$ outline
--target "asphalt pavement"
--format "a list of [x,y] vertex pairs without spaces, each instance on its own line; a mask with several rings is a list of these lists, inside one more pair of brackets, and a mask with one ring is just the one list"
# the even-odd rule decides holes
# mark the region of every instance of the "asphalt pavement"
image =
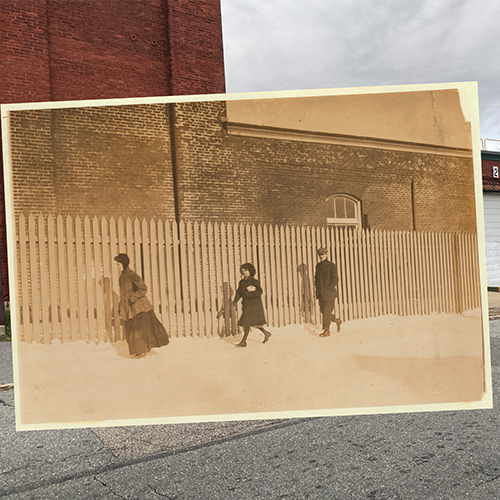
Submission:
[[[271,421],[231,422],[15,432],[13,390],[0,391],[0,497],[11,499],[335,499],[500,499],[500,415],[498,409],[276,420]],[[493,388],[500,387],[500,319],[490,322]],[[12,380],[10,343],[0,343],[0,384]]]

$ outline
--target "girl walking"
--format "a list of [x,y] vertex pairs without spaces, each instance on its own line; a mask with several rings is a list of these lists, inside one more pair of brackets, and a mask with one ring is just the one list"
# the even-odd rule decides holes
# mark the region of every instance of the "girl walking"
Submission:
[[266,322],[264,311],[261,298],[262,290],[258,281],[255,277],[256,271],[254,266],[248,262],[240,266],[240,271],[242,278],[239,284],[233,303],[236,307],[237,302],[242,298],[242,313],[238,325],[244,328],[244,335],[242,341],[235,346],[240,347],[246,347],[246,341],[251,327],[258,328],[264,335],[263,343],[266,343],[271,335],[271,333],[264,329]]

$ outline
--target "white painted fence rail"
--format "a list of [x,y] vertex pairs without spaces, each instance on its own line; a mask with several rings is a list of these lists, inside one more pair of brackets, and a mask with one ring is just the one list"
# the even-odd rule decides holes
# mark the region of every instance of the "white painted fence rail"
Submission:
[[323,226],[234,224],[225,222],[141,220],[40,215],[20,215],[17,221],[17,270],[19,289],[19,330],[22,341],[50,343],[53,338],[65,342],[81,339],[91,342],[113,341],[124,338],[118,311],[119,294],[118,279],[121,269],[112,258],[120,252],[129,254],[131,268],[143,277],[148,287],[148,294],[157,315],[172,336],[222,336],[236,333],[238,313],[231,304],[239,278],[239,266],[245,262],[253,263],[264,291],[263,300],[269,326],[280,326],[299,323],[320,323],[314,289],[314,270],[317,262],[316,248],[327,245],[331,253],[330,258],[337,263],[340,278],[337,311],[343,321],[385,315],[425,315],[433,313],[456,313],[480,307],[477,237],[473,234],[359,230]]

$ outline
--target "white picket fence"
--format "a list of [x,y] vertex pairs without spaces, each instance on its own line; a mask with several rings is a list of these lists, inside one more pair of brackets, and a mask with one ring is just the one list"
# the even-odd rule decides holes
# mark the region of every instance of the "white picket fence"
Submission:
[[131,259],[130,267],[143,277],[148,287],[148,296],[158,317],[172,336],[224,336],[236,333],[238,313],[231,304],[239,278],[239,266],[245,262],[253,263],[264,291],[263,300],[269,326],[303,323],[319,324],[320,316],[313,289],[317,247],[326,246],[331,250],[330,258],[337,263],[340,279],[337,312],[344,321],[386,315],[425,315],[433,313],[456,313],[480,307],[477,237],[471,234],[360,230],[324,226],[235,224],[225,222],[141,220],[40,215],[21,216],[16,221],[19,331],[22,340],[48,343],[57,338],[64,342],[81,339],[91,342],[113,341],[124,338],[118,311],[120,267],[112,258],[119,253],[127,253]]

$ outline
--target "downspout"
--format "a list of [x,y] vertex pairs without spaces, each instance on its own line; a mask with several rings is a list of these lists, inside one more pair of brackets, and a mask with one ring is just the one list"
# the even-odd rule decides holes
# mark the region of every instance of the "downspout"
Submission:
[[176,149],[175,119],[175,103],[167,103],[167,109],[169,126],[170,144],[170,149],[172,172],[173,191],[174,201],[174,216],[177,223],[180,221],[180,210],[178,180],[178,171]]
[[[178,173],[176,153],[175,115],[175,103],[167,103],[167,118],[169,126],[170,151],[173,187],[174,209],[174,217],[176,222],[180,223],[180,207],[178,183]],[[167,80],[167,95],[174,95],[172,59],[172,45],[170,23],[171,21],[169,1],[164,3],[164,12],[166,36]]]

